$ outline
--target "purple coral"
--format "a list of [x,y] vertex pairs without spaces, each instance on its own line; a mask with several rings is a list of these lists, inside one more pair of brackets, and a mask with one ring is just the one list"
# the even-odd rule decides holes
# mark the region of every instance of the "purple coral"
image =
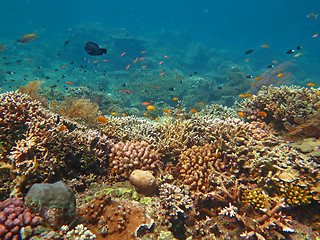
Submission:
[[41,223],[41,219],[36,213],[31,213],[29,209],[23,206],[24,203],[22,198],[9,198],[0,203],[0,235],[1,239],[8,240],[16,240],[21,239],[19,235],[21,228],[29,226],[31,229],[35,227]]

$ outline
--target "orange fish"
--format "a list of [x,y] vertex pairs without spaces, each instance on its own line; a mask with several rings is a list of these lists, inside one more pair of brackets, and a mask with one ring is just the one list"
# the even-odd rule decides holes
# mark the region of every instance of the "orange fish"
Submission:
[[148,102],[143,102],[140,104],[146,106],[149,105],[151,104]]
[[284,75],[284,73],[280,73],[275,76],[280,77]]
[[126,70],[128,70],[130,66],[130,64],[128,64],[126,68]]
[[8,48],[6,48],[7,44],[3,45],[5,46],[0,46],[0,51],[2,51],[6,49]]
[[244,117],[245,113],[244,115],[244,112],[238,112],[238,114],[240,117]]
[[313,83],[307,83],[306,85],[310,87],[312,87],[316,85]]
[[166,56],[165,54],[164,58],[168,58],[167,54]]
[[58,128],[58,132],[59,130],[60,132],[66,130],[68,128],[64,125],[62,125]]
[[155,108],[155,107],[150,105],[146,107],[148,108],[147,109],[151,111],[156,109]]
[[28,34],[22,35],[24,36],[20,39],[20,43],[27,43],[34,40],[36,38],[34,37],[39,37],[36,33],[35,31],[33,34]]
[[160,61],[159,64],[161,64],[165,61]]
[[243,94],[241,94],[237,96],[240,96],[238,97],[245,98],[245,95]]
[[174,96],[173,101],[177,101],[178,99],[179,98],[175,97]]
[[254,80],[258,81],[262,79],[261,77],[256,77]]
[[140,60],[144,60],[145,58],[146,57],[141,57]]
[[246,97],[251,97],[252,95],[253,94],[249,94],[249,93],[244,96]]
[[148,51],[141,51],[142,54],[146,53]]
[[125,52],[124,52],[120,55],[123,56],[127,53]]
[[96,120],[102,123],[108,123],[108,122],[107,118],[106,118],[102,116],[98,117],[97,116]]
[[267,113],[263,111],[259,111],[258,114],[258,115],[263,117],[267,117]]
[[194,109],[191,109],[190,112],[195,113],[195,114],[199,112],[198,111]]
[[63,65],[62,67],[61,65],[61,68],[65,68],[66,66],[67,65]]
[[129,90],[125,90],[125,92],[129,93],[127,94],[132,94]]
[[32,62],[32,60],[28,58],[23,60],[27,61]]
[[104,62],[107,62],[109,60],[103,59]]
[[112,112],[111,115],[116,116],[117,114],[118,113]]
[[148,113],[144,112],[146,113],[143,113],[144,116],[148,116]]
[[67,82],[64,83],[68,84],[75,84],[73,82],[67,81]]
[[168,118],[169,118],[169,115],[164,115]]
[[161,74],[160,72],[160,76],[164,75],[165,73],[163,71]]
[[126,113],[123,113],[123,117],[126,117]]
[[266,44],[261,45],[262,48],[270,48],[270,46]]
[[170,110],[168,109],[164,109],[162,110],[166,113],[170,113]]
[[94,62],[93,60],[93,63],[97,63],[98,61],[99,60],[95,60]]
[[151,116],[148,118],[151,120],[154,118]]
[[160,118],[155,118],[155,121],[158,121],[159,119]]
[[254,85],[252,86],[257,87],[257,84],[255,83],[252,84]]
[[51,104],[51,107],[56,106],[58,104],[54,102]]
[[143,68],[147,68],[147,66],[143,65],[145,66],[140,66]]
[[203,102],[199,102],[198,104],[203,106],[205,104]]
[[134,63],[138,61],[138,57],[132,62]]
[[276,64],[280,63],[278,61],[274,60],[273,59],[272,63]]
[[315,34],[311,37],[314,38],[318,36],[320,34],[318,33]]
[[119,92],[125,94],[125,92],[121,90],[119,90]]

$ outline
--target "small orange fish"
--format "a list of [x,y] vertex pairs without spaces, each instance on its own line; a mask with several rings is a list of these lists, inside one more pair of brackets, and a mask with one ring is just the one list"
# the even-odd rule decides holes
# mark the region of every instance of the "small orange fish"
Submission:
[[255,83],[252,84],[254,85],[252,86],[257,87],[257,84]]
[[272,63],[276,64],[280,63],[278,61],[274,60],[273,59]]
[[143,113],[144,116],[148,116],[148,113],[144,112],[146,113]]
[[138,61],[138,57],[132,62],[134,63]]
[[62,67],[61,65],[61,68],[65,68],[66,66],[67,65],[63,65]]
[[54,102],[51,104],[51,107],[56,106],[58,104]]
[[318,33],[315,34],[311,37],[314,38],[318,36],[320,34]]
[[123,56],[127,53],[125,52],[124,52],[120,55]]
[[128,90],[126,90],[124,91],[131,95],[132,93]]
[[96,120],[102,123],[108,123],[108,122],[107,118],[106,118],[102,116],[98,117],[97,116]]
[[7,44],[6,44],[2,46],[0,46],[0,51],[2,51],[6,49],[8,48],[6,48]]
[[238,114],[240,117],[244,117],[245,113],[244,115],[244,112],[238,112]]
[[159,74],[161,75],[159,76],[162,76],[166,73],[163,72]]
[[124,116],[122,117],[126,117],[126,113],[121,114]]
[[119,92],[125,94],[125,92],[121,90],[119,90]]
[[68,128],[64,125],[62,125],[58,128],[58,132],[59,130],[60,132],[66,130]]
[[164,109],[162,110],[166,113],[170,113],[170,110],[168,109]]
[[165,61],[160,61],[159,64],[161,64]]
[[93,63],[97,63],[98,61],[99,60],[95,60],[94,62],[93,60]]
[[240,96],[238,97],[245,98],[245,95],[243,94],[241,94],[237,96]]
[[23,60],[27,61],[32,62],[32,60],[28,58]]
[[140,104],[146,106],[149,105],[151,104],[148,102],[143,102]]
[[178,99],[179,98],[175,97],[174,96],[173,101],[177,101]]
[[147,59],[145,57],[141,57],[140,60],[142,60]]
[[104,62],[107,62],[109,60],[103,59]]
[[147,68],[147,66],[143,65],[144,66],[140,66],[143,68]]
[[306,85],[310,87],[312,87],[316,85],[313,83],[307,83]]
[[251,97],[253,95],[249,93],[248,93],[244,96],[247,97]]
[[130,64],[128,64],[126,68],[126,70],[128,70],[130,66]]
[[199,102],[198,104],[203,106],[205,104],[203,102]]
[[167,54],[166,56],[165,54],[164,58],[168,58]]
[[148,118],[151,120],[154,118],[151,116]]
[[199,112],[198,111],[194,109],[192,109],[189,111],[195,114]]
[[165,115],[165,117],[169,118],[170,116],[169,115]]
[[158,121],[159,119],[160,118],[155,118],[155,121]]
[[284,75],[284,73],[280,73],[275,76],[280,77]]
[[301,52],[298,53],[293,56],[296,58],[302,56],[304,54]]
[[111,115],[116,116],[117,114],[118,113],[112,112]]
[[266,44],[261,45],[262,48],[270,48],[270,46]]
[[262,79],[261,77],[256,77],[254,80],[258,81]]
[[148,51],[141,51],[142,54],[146,53]]
[[267,113],[263,111],[259,111],[258,114],[258,115],[263,117],[267,117]]
[[24,36],[20,39],[20,43],[27,43],[34,40],[36,38],[34,37],[39,37],[36,33],[35,31],[33,34],[28,34],[22,35]]
[[67,81],[67,82],[64,83],[68,84],[75,84],[73,82]]
[[155,110],[155,107],[150,105],[146,107],[148,108],[147,109],[151,111]]

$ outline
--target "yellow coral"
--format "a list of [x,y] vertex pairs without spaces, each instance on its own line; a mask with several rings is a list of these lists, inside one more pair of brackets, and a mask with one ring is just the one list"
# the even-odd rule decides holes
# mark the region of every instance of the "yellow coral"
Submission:
[[257,209],[264,208],[265,206],[265,200],[266,194],[260,189],[247,189],[242,193],[240,198],[241,202],[254,206]]
[[291,206],[295,206],[309,204],[313,198],[313,197],[310,190],[307,186],[300,186],[298,185],[294,182],[289,183],[285,182],[281,188],[281,193],[282,191],[281,197],[286,199],[285,200],[287,205]]

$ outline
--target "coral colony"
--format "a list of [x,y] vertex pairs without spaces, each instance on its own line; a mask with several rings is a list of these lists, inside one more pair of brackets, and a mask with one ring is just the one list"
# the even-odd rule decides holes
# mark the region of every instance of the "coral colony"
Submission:
[[320,185],[319,137],[320,133],[320,93],[319,89],[270,85],[261,89],[257,94],[237,102],[240,118],[235,110],[216,105],[206,107],[197,114],[191,114],[182,109],[170,110],[170,116],[163,121],[153,121],[133,116],[114,116],[97,118],[85,113],[96,109],[89,101],[79,100],[77,107],[81,113],[72,118],[75,109],[64,106],[60,112],[46,106],[41,99],[36,100],[29,95],[16,91],[7,92],[0,95],[0,177],[1,190],[0,215],[0,239],[33,239],[203,239],[319,239]]

